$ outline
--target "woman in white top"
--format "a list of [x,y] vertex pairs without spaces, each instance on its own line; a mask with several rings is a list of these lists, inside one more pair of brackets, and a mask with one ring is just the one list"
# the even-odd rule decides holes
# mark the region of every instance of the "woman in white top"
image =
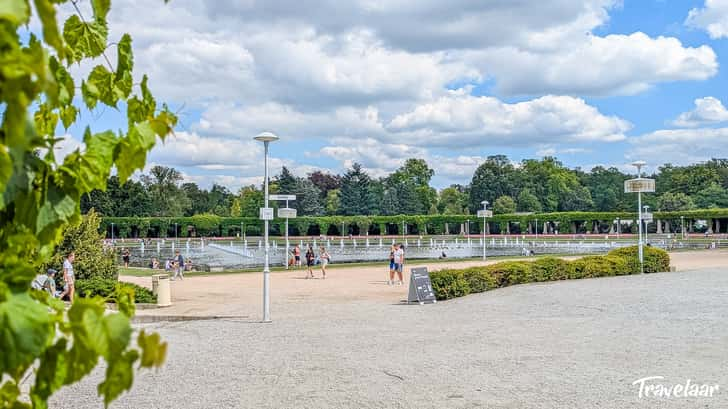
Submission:
[[326,267],[330,260],[330,256],[328,252],[326,251],[325,247],[321,246],[320,248],[320,252],[319,257],[321,262],[321,266],[323,278],[324,280],[326,277]]

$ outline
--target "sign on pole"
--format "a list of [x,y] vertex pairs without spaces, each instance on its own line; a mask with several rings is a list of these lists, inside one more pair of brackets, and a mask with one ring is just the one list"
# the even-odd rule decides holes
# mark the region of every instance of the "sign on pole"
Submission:
[[274,209],[272,208],[260,208],[259,211],[259,219],[262,220],[273,220],[274,218]]
[[653,220],[653,213],[649,212],[643,212],[642,215],[642,219],[646,222],[652,222]]
[[296,200],[296,195],[289,195],[273,194],[269,194],[269,200],[277,200],[284,201],[289,200],[291,201]]
[[281,218],[296,218],[297,216],[297,209],[289,208],[279,208],[278,211],[278,217]]
[[625,193],[650,192],[655,192],[655,180],[646,178],[637,178],[624,181],[624,189]]
[[428,271],[426,267],[411,268],[410,281],[408,299],[408,303],[418,302],[419,304],[430,303],[436,303],[436,299]]
[[477,217],[482,218],[493,217],[493,213],[492,210],[478,210],[477,213]]

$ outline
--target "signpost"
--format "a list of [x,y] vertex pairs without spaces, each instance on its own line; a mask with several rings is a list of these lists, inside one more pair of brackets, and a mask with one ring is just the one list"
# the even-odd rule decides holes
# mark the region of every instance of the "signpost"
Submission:
[[297,218],[297,210],[292,208],[288,208],[288,201],[296,200],[296,195],[291,195],[278,194],[274,195],[269,195],[269,200],[286,201],[285,208],[278,208],[278,218],[285,218],[285,228],[286,250],[284,256],[284,262],[286,270],[288,269],[289,265],[288,261],[289,247],[289,218]]
[[654,192],[655,190],[655,179],[641,178],[641,168],[647,164],[642,161],[633,162],[633,166],[637,167],[638,173],[638,177],[635,179],[626,180],[624,183],[625,193],[638,193],[638,231],[639,235],[638,242],[638,254],[642,272],[644,272],[643,242],[642,227],[642,222],[643,218],[642,211],[641,193]]
[[486,261],[486,218],[491,217],[492,219],[493,214],[492,210],[487,210],[488,201],[484,201],[482,202],[484,209],[477,211],[477,217],[483,218],[483,229],[482,233],[483,247],[483,260]]
[[427,303],[436,303],[436,298],[431,282],[429,274],[426,267],[421,267],[417,268],[412,268],[411,271],[408,298],[408,303],[413,303],[417,302],[421,305]]
[[259,219],[262,220],[273,220],[274,218],[274,209],[272,208],[265,208],[265,207],[259,209]]

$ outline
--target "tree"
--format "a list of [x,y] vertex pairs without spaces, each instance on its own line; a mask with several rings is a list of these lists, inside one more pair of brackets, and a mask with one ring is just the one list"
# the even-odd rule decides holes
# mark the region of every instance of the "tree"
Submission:
[[325,205],[326,215],[335,215],[339,213],[340,201],[339,197],[340,191],[339,189],[333,189],[328,192],[326,198]]
[[63,240],[56,248],[54,254],[41,269],[53,268],[62,272],[62,264],[68,252],[74,251],[77,259],[74,263],[74,273],[77,279],[88,279],[94,277],[117,280],[118,276],[118,269],[115,262],[113,251],[104,249],[103,241],[105,234],[99,231],[101,220],[98,214],[92,210],[77,223],[66,226],[62,234]]
[[517,210],[524,212],[541,212],[542,208],[541,204],[536,196],[527,188],[522,190],[517,197]]
[[516,204],[514,200],[509,196],[504,195],[497,198],[493,206],[493,212],[496,214],[505,214],[514,213],[516,210]]
[[186,216],[192,216],[196,214],[201,214],[209,211],[208,195],[206,191],[200,189],[196,183],[192,182],[182,183],[180,188],[181,190],[189,201],[189,206],[185,209],[184,214]]
[[225,187],[215,183],[207,194],[207,207],[202,213],[209,213],[224,217],[226,216],[230,216],[230,207],[232,202],[233,194]]
[[182,189],[180,189],[179,184],[183,179],[182,175],[177,169],[157,165],[151,168],[150,175],[142,175],[141,178],[150,196],[152,204],[152,212],[154,216],[176,217],[182,216],[184,212],[189,206],[189,200]]
[[514,195],[520,185],[517,172],[512,164],[505,155],[496,155],[494,156],[489,156],[484,163],[479,166],[474,173],[470,186],[470,211],[474,213],[481,208],[481,202],[484,200],[492,201],[496,198],[506,195]]
[[[260,208],[264,207],[264,192],[260,190],[256,189],[255,185],[251,185],[240,189],[239,196],[234,199],[234,203],[231,208],[231,215],[245,217],[258,217]],[[233,209],[240,213],[233,213]]]
[[296,206],[301,215],[308,216],[321,216],[324,212],[324,208],[321,202],[319,189],[308,179],[300,178],[298,181],[296,190],[297,194]]
[[444,214],[467,214],[468,210],[468,196],[456,187],[452,186],[441,190],[437,206],[439,213]]
[[308,179],[320,190],[321,194],[321,199],[325,199],[330,191],[333,190],[339,189],[341,185],[341,177],[338,175],[333,175],[329,173],[325,173],[317,170],[313,172],[308,175]]
[[717,184],[711,184],[710,186],[698,192],[695,196],[695,203],[698,208],[728,208],[728,190],[725,189]]
[[696,207],[693,201],[690,197],[683,193],[672,193],[668,192],[663,194],[658,198],[657,205],[660,211],[675,211],[690,210]]
[[[118,290],[119,313],[106,314],[105,300],[99,297],[77,299],[66,313],[64,305],[46,294],[30,290],[30,284],[41,265],[49,260],[66,227],[80,221],[80,198],[96,189],[104,190],[113,167],[122,183],[144,166],[147,154],[159,138],[165,138],[176,124],[176,117],[163,105],[159,107],[148,88],[146,76],[139,82],[132,79],[133,61],[130,35],[114,39],[117,56],[115,68],[103,55],[109,48],[106,18],[111,6],[110,1],[92,1],[93,18],[85,21],[75,12],[65,20],[62,37],[56,19],[56,5],[65,1],[36,1],[34,9],[43,35],[41,40],[33,33],[26,35],[31,11],[27,0],[3,0],[0,13],[0,105],[3,111],[0,126],[0,346],[1,406],[7,408],[45,408],[49,397],[61,387],[77,382],[93,370],[101,357],[105,362],[105,379],[96,388],[107,405],[132,385],[134,366],[147,367],[160,366],[164,359],[167,344],[161,344],[158,335],[141,331],[137,338],[139,349],[132,348],[130,319],[134,312],[132,289]],[[73,104],[82,102],[89,111],[101,105],[118,110],[127,117],[126,129],[117,133],[111,131],[93,132],[88,126],[83,133],[84,150],[76,149],[59,162],[55,158],[56,131],[61,124],[66,130],[78,121],[81,107]],[[96,65],[81,82],[67,71],[71,65],[87,65],[95,60],[107,63]],[[33,374],[27,399],[22,397],[19,384]]]
[[282,194],[295,194],[298,186],[298,182],[296,177],[286,168],[288,167],[282,166],[281,174],[276,177],[276,182],[278,186],[278,192]]
[[372,204],[369,190],[372,182],[367,173],[362,169],[360,164],[354,163],[351,169],[347,170],[342,179],[341,189],[339,194],[340,204],[339,208],[342,215],[366,215],[371,214]]

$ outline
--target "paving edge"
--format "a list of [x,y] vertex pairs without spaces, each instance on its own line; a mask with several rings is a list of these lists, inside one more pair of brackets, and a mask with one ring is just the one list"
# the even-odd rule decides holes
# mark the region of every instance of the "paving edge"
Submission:
[[198,316],[176,315],[140,315],[132,317],[131,322],[135,324],[165,322],[199,321],[206,320],[236,319],[246,319],[250,316]]

